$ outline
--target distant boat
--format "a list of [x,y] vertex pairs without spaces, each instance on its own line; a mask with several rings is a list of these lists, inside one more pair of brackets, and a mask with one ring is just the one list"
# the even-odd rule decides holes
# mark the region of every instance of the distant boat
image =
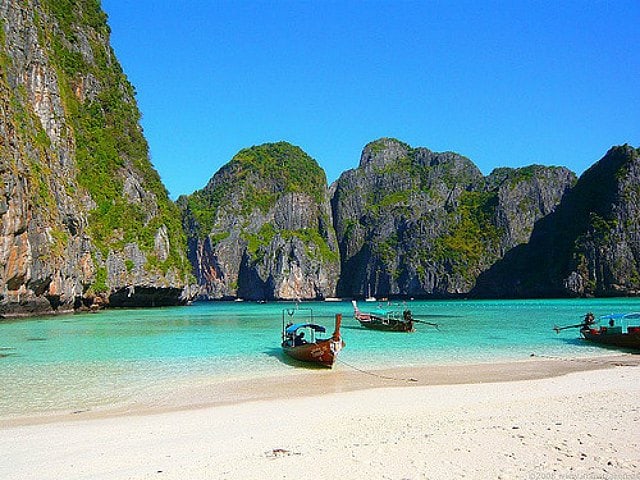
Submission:
[[[331,337],[325,338],[319,336],[327,331],[325,327],[314,323],[312,309],[297,309],[283,309],[282,347],[285,354],[297,360],[331,368],[337,359],[339,353],[345,345],[340,333],[342,314],[335,314],[335,328]],[[293,316],[301,312],[308,314],[308,322],[300,323],[292,323]]]
[[407,332],[414,332],[414,320],[410,309],[405,309],[404,311],[379,309],[366,313],[359,310],[356,300],[352,300],[352,304],[354,309],[354,317],[363,327],[376,330]]
[[377,301],[375,297],[371,295],[371,289],[369,284],[368,289],[367,297],[365,298],[365,302],[375,302]]
[[553,327],[557,334],[561,330],[572,328],[579,328],[580,334],[585,340],[602,345],[640,350],[640,313],[614,314],[601,316],[596,322],[592,313],[585,314],[583,322],[579,324],[561,327]]
[[341,302],[342,300],[342,298],[334,297],[328,297],[323,300],[326,302]]

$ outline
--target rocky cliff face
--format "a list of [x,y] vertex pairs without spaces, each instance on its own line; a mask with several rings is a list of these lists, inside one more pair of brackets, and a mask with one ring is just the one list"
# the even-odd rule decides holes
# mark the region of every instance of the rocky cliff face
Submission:
[[176,304],[186,299],[183,291],[188,281],[189,265],[183,253],[186,247],[177,209],[170,200],[148,158],[147,144],[142,134],[133,89],[122,72],[110,46],[106,17],[95,0],[68,2],[27,0],[23,2],[7,1],[0,3],[0,266],[0,314],[43,313],[86,305],[111,303],[117,305]]
[[612,148],[606,155],[583,174],[553,213],[536,223],[529,243],[513,250],[480,277],[474,294],[484,296],[525,297],[546,296],[619,296],[640,294],[640,151],[626,145]]
[[302,149],[283,142],[252,147],[241,151],[211,179],[204,189],[179,200],[184,213],[184,221],[189,239],[189,256],[194,266],[201,294],[204,298],[289,299],[315,299],[333,296],[340,271],[339,257],[329,206],[325,173]]
[[575,176],[565,168],[533,166],[520,169],[498,169],[485,178],[469,159],[454,153],[434,153],[425,148],[413,148],[394,139],[384,138],[371,143],[364,148],[358,169],[345,172],[333,186],[332,208],[341,255],[342,270],[350,272],[339,280],[338,296],[361,296],[370,292],[378,296],[447,296],[467,294],[474,286],[477,277],[516,245],[527,242],[536,221],[551,212],[575,180]]

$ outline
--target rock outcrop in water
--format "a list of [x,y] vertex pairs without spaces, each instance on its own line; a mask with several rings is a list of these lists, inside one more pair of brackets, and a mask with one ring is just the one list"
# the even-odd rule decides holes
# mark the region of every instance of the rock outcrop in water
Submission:
[[241,298],[259,300],[282,299],[317,299],[333,296],[340,273],[339,255],[329,205],[325,173],[316,162],[299,148],[283,142],[251,147],[241,151],[227,164],[214,175],[205,188],[179,200],[184,213],[185,228],[188,233],[189,257],[194,266],[201,296],[207,298]]
[[640,295],[640,151],[627,145],[611,148],[604,157],[583,173],[573,189],[567,194],[554,212],[537,222],[529,242],[514,249],[481,276],[473,293],[479,296],[520,297],[613,296]]
[[476,278],[514,247],[527,242],[536,221],[552,212],[575,181],[575,175],[565,168],[534,166],[516,169],[500,168],[485,177],[469,159],[451,152],[436,153],[424,148],[415,148],[394,139],[385,138],[370,143],[364,148],[358,168],[344,173],[333,186],[332,208],[342,261],[342,271],[349,273],[340,278],[337,294],[341,296],[362,296],[370,292],[378,296],[443,297],[468,294],[475,286]]
[[190,269],[185,255],[186,243],[178,211],[149,161],[147,144],[142,133],[133,88],[125,77],[109,44],[109,30],[98,2],[91,0],[68,2],[27,0],[0,3],[0,315],[46,313],[87,305],[111,304],[117,306],[177,304],[186,300]]

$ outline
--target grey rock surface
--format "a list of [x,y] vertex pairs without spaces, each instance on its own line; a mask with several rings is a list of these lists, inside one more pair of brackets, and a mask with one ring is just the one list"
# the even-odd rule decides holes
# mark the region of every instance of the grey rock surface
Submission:
[[[149,161],[144,140],[138,122],[139,116],[131,88],[110,47],[106,17],[95,2],[77,2],[68,16],[61,20],[61,9],[69,7],[52,1],[30,1],[0,3],[0,315],[27,315],[68,311],[89,305],[108,305],[111,294],[125,287],[143,286],[156,289],[162,298],[173,297],[176,304],[186,301],[189,270],[182,231],[164,223],[171,208],[168,197]],[[108,227],[98,213],[110,205],[94,195],[102,187],[113,194],[112,205],[118,204],[120,218],[141,218],[139,225]],[[106,173],[108,180],[88,178],[81,168],[90,169],[102,161],[119,166]],[[104,159],[96,145],[87,145],[88,139],[115,146]],[[111,124],[116,114],[104,113],[124,105],[123,125]],[[127,151],[119,139],[124,136],[142,148],[139,152]],[[91,132],[82,132],[89,114],[104,120],[93,124]],[[116,92],[108,82],[120,78]],[[131,296],[130,305],[135,306],[137,296]],[[151,234],[144,232],[158,224]],[[110,238],[97,238],[109,232]]]

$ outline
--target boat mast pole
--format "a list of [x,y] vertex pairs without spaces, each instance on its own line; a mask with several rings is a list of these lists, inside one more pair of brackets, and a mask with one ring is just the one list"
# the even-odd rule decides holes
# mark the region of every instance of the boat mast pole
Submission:
[[334,332],[332,336],[333,340],[336,341],[340,340],[340,329],[342,318],[342,314],[339,313],[335,315],[335,327]]

